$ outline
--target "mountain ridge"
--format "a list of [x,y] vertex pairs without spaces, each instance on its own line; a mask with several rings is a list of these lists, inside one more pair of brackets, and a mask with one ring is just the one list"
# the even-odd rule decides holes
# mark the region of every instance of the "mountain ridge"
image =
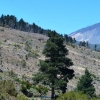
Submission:
[[90,26],[83,28],[69,34],[69,37],[70,35],[73,39],[74,38],[78,41],[87,41],[91,44],[100,44],[100,38],[99,40],[100,36],[100,33],[99,35],[100,31],[100,23],[96,23],[98,24],[94,24]]

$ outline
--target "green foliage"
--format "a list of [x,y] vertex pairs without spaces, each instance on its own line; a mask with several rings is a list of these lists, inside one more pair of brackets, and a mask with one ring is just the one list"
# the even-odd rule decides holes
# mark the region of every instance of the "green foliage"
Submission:
[[[16,17],[12,15],[4,15],[2,14],[0,18],[0,26],[9,28],[12,29],[10,28],[16,29],[27,32],[31,32],[35,33],[46,34],[50,31],[52,30],[46,30],[40,27],[34,23],[32,24],[30,24],[24,21],[22,18],[18,21]],[[0,31],[5,31],[3,29]]]
[[95,89],[92,83],[93,81],[92,77],[91,76],[91,75],[87,69],[85,71],[85,75],[84,75],[80,78],[78,83],[77,86],[77,90],[81,91],[85,94],[86,94],[91,97],[92,96],[94,96]]
[[21,83],[21,80],[19,78],[15,78],[14,81],[16,81],[20,83]]
[[0,76],[0,80],[2,80],[2,76]]
[[1,81],[0,82],[0,89],[1,93],[7,93],[11,96],[17,96],[17,91],[16,90],[13,82],[9,80],[3,80]]
[[12,77],[17,77],[17,73],[16,75],[15,73],[12,69],[10,72],[9,70],[9,75]]
[[75,48],[75,45],[73,44],[70,45],[74,48]]
[[27,61],[23,60],[21,62],[22,67],[25,67],[26,66],[26,62]]
[[[42,73],[38,72],[37,74],[34,74],[32,80],[33,78],[34,84],[38,84],[39,82],[44,81],[44,75]],[[46,81],[46,80],[45,79],[45,81]]]
[[79,46],[83,46],[86,47],[86,42],[84,41],[80,41]]
[[0,93],[0,100],[15,100],[15,98],[10,96],[8,93]]
[[27,90],[28,89],[30,89],[32,85],[28,82],[30,81],[21,81],[21,90],[24,94]]
[[[52,98],[54,98],[54,92],[55,92],[54,90],[58,88],[64,93],[66,92],[67,82],[74,77],[74,71],[73,69],[69,69],[70,66],[74,64],[72,63],[71,59],[67,58],[66,55],[68,55],[68,51],[65,47],[64,42],[64,38],[60,35],[58,34],[54,31],[50,33],[48,33],[49,39],[48,39],[44,48],[43,53],[46,57],[46,60],[44,61],[40,61],[40,68],[39,71],[41,72],[36,75],[36,81],[39,80],[50,86],[52,90]],[[42,80],[40,80],[40,79],[41,78],[37,77],[37,75],[40,76],[44,76]],[[59,78],[56,76],[58,75],[62,76]],[[39,78],[38,80],[37,78],[38,78]],[[41,75],[38,75],[39,74]]]
[[0,96],[0,100],[29,100],[27,97],[21,94],[18,94],[17,97],[10,96],[8,93],[1,93]]
[[18,44],[14,44],[15,47],[19,49],[21,48],[21,45]]
[[91,73],[91,78],[92,76],[95,80],[96,79],[96,75],[92,74]]
[[29,100],[27,97],[21,94],[18,94],[16,98],[16,100]]
[[38,85],[36,88],[36,89],[41,95],[45,95],[48,91],[47,87],[46,87],[42,85]]
[[26,57],[27,60],[29,56],[30,57],[37,58],[35,57],[39,56],[37,52],[37,51],[32,50],[32,45],[31,41],[26,41],[25,46],[25,50],[28,51],[28,55],[27,53],[25,57]]
[[29,52],[30,52],[32,48],[31,44],[32,45],[30,41],[26,41],[25,44],[25,50]]
[[67,43],[75,43],[76,41],[74,37],[74,40],[71,36],[70,38],[66,33],[64,36],[66,44]]
[[4,32],[4,31],[3,27],[1,30],[0,28],[0,31]]
[[87,98],[89,97],[85,94],[81,92],[77,92],[72,91],[68,92],[59,96],[56,100],[99,100],[95,98]]
[[26,78],[27,78],[25,74],[22,75],[22,80],[24,80],[25,82]]
[[26,58],[27,60],[29,56],[30,57],[37,58],[35,57],[39,56],[37,52],[33,50],[30,50],[28,54],[27,53]]

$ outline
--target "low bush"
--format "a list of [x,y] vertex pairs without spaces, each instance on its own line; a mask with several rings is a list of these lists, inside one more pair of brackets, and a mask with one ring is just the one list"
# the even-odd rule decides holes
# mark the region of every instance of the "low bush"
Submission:
[[3,80],[1,81],[0,82],[0,89],[1,93],[7,93],[11,96],[15,96],[16,97],[18,93],[17,92],[15,88],[14,83],[10,80]]
[[17,97],[11,96],[9,94],[5,93],[1,93],[0,96],[0,100],[29,100],[27,97],[22,94],[18,94]]
[[68,92],[59,96],[56,100],[100,100],[95,98],[90,98],[85,94],[81,93],[83,92],[77,92],[72,91]]
[[42,95],[46,95],[46,94],[48,91],[47,87],[46,87],[42,85],[38,85],[36,88],[37,91]]
[[12,70],[8,72],[11,77],[17,77],[17,74]]
[[11,97],[8,93],[0,93],[0,100],[15,100],[15,97]]
[[28,82],[30,81],[21,81],[21,90],[26,96],[27,94],[27,90],[31,88],[32,85]]
[[23,60],[20,62],[22,67],[24,68],[26,66],[26,62],[27,61]]
[[18,94],[16,98],[16,100],[27,100],[29,99],[25,96],[21,94]]
[[40,55],[36,52],[37,51],[31,50],[30,53],[29,51],[27,55],[26,53],[26,59],[28,59],[28,57],[36,58],[36,57]]
[[1,30],[0,28],[0,31],[4,32],[4,31],[3,27]]

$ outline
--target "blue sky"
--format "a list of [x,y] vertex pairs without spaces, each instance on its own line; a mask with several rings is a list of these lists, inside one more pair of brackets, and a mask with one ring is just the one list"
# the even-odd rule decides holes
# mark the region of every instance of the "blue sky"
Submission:
[[100,0],[1,0],[0,3],[0,15],[2,14],[7,15],[7,14],[11,15],[15,15],[18,19],[23,18],[25,21],[30,23],[31,25],[33,22],[45,29],[48,29],[55,30],[59,33],[64,34],[68,34],[77,30],[81,28],[83,28],[89,26],[93,24],[98,23],[100,22]]

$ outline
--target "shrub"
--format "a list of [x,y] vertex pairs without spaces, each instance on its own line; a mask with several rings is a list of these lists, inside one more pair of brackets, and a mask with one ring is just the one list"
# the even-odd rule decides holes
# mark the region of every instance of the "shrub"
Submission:
[[1,81],[0,82],[0,89],[1,93],[7,93],[11,96],[15,96],[16,97],[17,96],[17,92],[15,88],[14,83],[10,80],[3,80]]
[[28,57],[30,57],[37,58],[35,57],[39,56],[37,52],[33,50],[32,50],[26,55],[26,59],[28,59]]
[[0,28],[0,31],[4,32],[4,31],[3,27],[1,30]]
[[75,45],[73,44],[70,45],[74,48],[75,48]]
[[30,89],[32,85],[28,82],[30,81],[21,81],[21,90],[25,95],[27,93],[27,89]]
[[0,100],[15,100],[15,98],[10,96],[9,94],[5,93],[0,93]]
[[26,62],[27,61],[23,60],[21,62],[22,67],[25,67],[26,66]]
[[82,93],[83,92],[77,92],[72,91],[68,92],[59,96],[56,100],[98,100],[95,98],[88,98],[88,96],[87,95]]
[[1,93],[0,96],[0,100],[29,100],[27,97],[21,94],[18,94],[16,98],[12,96],[8,95],[10,94],[5,93]]
[[12,77],[17,77],[17,73],[16,75],[12,69],[10,72],[9,70],[9,75]]
[[30,41],[26,41],[25,46],[25,50],[29,52],[30,50],[31,52],[32,47],[32,43]]
[[41,95],[45,95],[48,91],[47,87],[46,87],[42,85],[38,85],[38,87],[36,87],[36,89]]
[[21,45],[18,44],[14,44],[15,47],[19,49],[21,48]]
[[21,94],[18,94],[16,100],[27,100],[29,99],[25,96]]

